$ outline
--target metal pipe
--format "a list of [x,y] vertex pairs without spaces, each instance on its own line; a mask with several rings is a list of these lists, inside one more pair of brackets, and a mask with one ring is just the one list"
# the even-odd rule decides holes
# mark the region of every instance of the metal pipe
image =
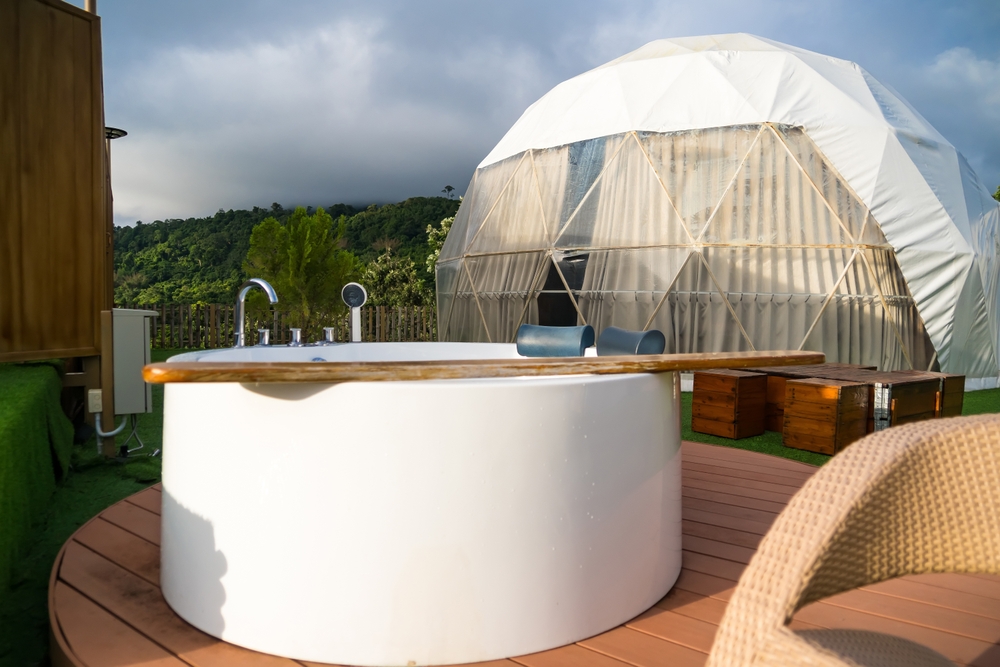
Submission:
[[84,10],[89,13],[97,15],[97,0],[84,0]]
[[351,307],[351,342],[361,342],[361,307]]
[[120,426],[109,432],[102,431],[101,412],[95,412],[95,430],[97,437],[97,447],[98,455],[102,453],[102,438],[110,438],[118,435],[123,432],[128,422],[128,417],[126,416],[123,420]]
[[267,295],[269,300],[272,305],[278,303],[278,298],[274,289],[268,282],[260,278],[251,278],[241,286],[238,295],[235,314],[237,330],[236,335],[236,339],[234,347],[244,347],[246,343],[245,336],[245,299],[250,290],[256,287],[261,288]]

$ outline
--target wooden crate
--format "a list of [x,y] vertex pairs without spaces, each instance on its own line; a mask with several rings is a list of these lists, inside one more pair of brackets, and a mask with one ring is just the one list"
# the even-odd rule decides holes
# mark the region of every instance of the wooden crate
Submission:
[[937,379],[939,383],[939,393],[935,413],[935,417],[944,417],[961,416],[964,402],[965,380],[964,375],[942,373],[938,372],[910,370],[912,371],[898,371],[913,376],[920,376]]
[[863,382],[869,385],[869,414],[867,427],[869,432],[879,431],[897,425],[934,418],[937,407],[940,379],[924,374],[915,374],[910,371],[897,371],[887,372],[860,370],[856,371],[831,370],[818,372],[817,376],[824,378]]
[[832,362],[828,363],[800,366],[788,366],[755,368],[754,371],[768,373],[767,390],[765,406],[765,429],[771,431],[782,432],[784,422],[783,415],[786,390],[786,381],[790,378],[800,378],[816,377],[818,373],[843,371],[848,372],[859,370],[873,370],[877,367]]
[[783,444],[789,447],[831,455],[838,453],[851,443],[867,434],[869,387],[866,383],[833,379],[811,378],[787,379],[783,418]]
[[736,439],[762,434],[764,430],[764,411],[767,376],[760,373],[736,370],[695,371],[692,402],[692,430],[696,432]]

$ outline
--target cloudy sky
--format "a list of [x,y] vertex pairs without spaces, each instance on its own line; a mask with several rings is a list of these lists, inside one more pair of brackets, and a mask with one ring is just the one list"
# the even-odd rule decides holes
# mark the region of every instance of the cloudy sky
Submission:
[[584,0],[476,2],[366,0],[360,3],[323,0],[98,0],[103,27],[107,124],[127,129],[129,136],[113,143],[113,174],[117,224],[212,214],[215,210],[281,204],[383,203],[436,194],[447,184],[463,193],[476,166],[529,105],[556,84],[658,38],[744,31],[856,62],[901,93],[966,156],[991,190],[1000,184],[1000,5],[996,0]]

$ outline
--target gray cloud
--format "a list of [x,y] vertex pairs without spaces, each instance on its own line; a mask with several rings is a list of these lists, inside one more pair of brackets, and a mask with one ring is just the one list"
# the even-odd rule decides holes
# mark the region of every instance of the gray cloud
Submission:
[[476,165],[529,104],[559,82],[660,37],[744,31],[856,61],[903,95],[967,156],[987,185],[1000,183],[1000,53],[990,30],[1000,27],[1000,12],[993,3],[974,0],[941,8],[934,2],[822,0],[818,2],[709,0],[704,2],[511,2],[500,4],[444,2],[280,3],[270,1],[143,3],[132,0],[102,0],[108,123],[126,128],[130,136],[114,143],[114,183],[117,223],[206,214],[218,209],[258,205],[384,202],[437,193],[448,183],[463,191]]
[[955,47],[937,55],[931,63],[915,69],[911,74],[907,83],[909,101],[921,111],[941,133],[960,149],[980,176],[991,190],[1000,184],[1000,59],[993,60],[977,57],[969,48]]

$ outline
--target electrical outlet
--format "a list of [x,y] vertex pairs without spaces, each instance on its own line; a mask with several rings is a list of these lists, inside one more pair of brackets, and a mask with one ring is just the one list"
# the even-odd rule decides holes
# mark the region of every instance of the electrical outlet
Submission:
[[87,396],[88,406],[88,411],[91,413],[99,413],[103,411],[102,390],[100,389],[90,389]]

